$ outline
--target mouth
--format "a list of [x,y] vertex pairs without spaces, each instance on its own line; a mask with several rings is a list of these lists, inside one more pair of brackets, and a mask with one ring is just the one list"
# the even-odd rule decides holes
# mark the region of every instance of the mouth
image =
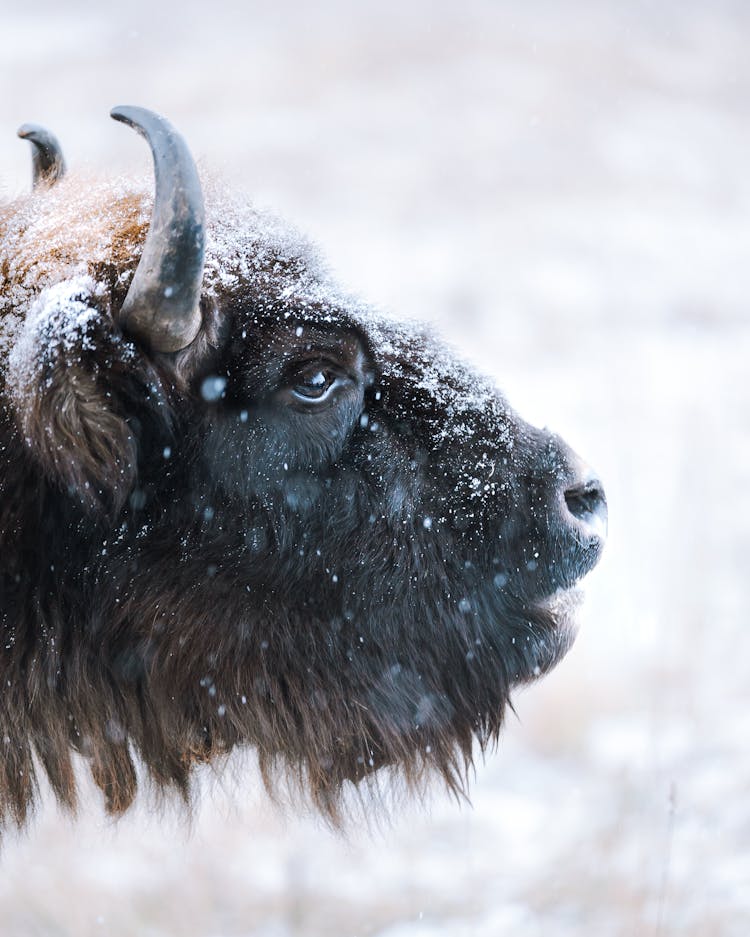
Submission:
[[583,602],[584,593],[582,588],[574,586],[567,588],[560,588],[547,597],[536,600],[530,608],[530,617],[540,629],[539,641],[537,645],[533,669],[522,683],[530,683],[552,670],[570,650],[579,630],[579,612]]
[[560,588],[551,595],[537,603],[538,607],[546,613],[553,627],[557,630],[565,630],[577,633],[579,625],[579,611],[583,603],[584,591],[580,586],[573,586],[569,588]]

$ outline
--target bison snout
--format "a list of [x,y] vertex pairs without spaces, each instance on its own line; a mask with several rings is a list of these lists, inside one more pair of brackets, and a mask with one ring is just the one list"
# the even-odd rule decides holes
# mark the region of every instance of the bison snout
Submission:
[[564,491],[564,501],[567,512],[571,518],[571,522],[578,528],[585,539],[591,541],[599,540],[603,544],[607,537],[608,515],[607,504],[602,482],[590,472],[588,476]]
[[565,588],[574,584],[593,568],[601,556],[607,536],[608,520],[607,502],[603,486],[597,475],[559,438],[554,437],[550,450],[556,458],[555,487],[551,495],[551,521],[549,532],[552,547],[553,567],[559,580],[557,584]]

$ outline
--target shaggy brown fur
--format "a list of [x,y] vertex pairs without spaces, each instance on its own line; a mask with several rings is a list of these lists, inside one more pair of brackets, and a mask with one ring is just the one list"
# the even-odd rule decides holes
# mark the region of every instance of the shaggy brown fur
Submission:
[[[381,318],[335,288],[310,245],[278,221],[208,185],[208,232],[202,333],[179,355],[153,355],[121,331],[117,317],[146,234],[151,203],[139,186],[68,179],[0,209],[0,822],[24,823],[43,770],[61,804],[77,804],[71,752],[82,754],[112,813],[124,812],[136,795],[136,757],[158,786],[188,793],[191,767],[245,744],[256,747],[267,786],[275,789],[280,772],[295,777],[320,809],[335,818],[343,787],[391,764],[414,786],[431,770],[461,791],[475,738],[483,746],[497,736],[511,687],[551,668],[571,642],[569,589],[597,560],[602,540],[583,536],[565,507],[564,491],[578,481],[575,459],[559,439],[524,424],[488,382],[474,375],[429,334]],[[307,395],[323,381],[331,388],[323,403]]]

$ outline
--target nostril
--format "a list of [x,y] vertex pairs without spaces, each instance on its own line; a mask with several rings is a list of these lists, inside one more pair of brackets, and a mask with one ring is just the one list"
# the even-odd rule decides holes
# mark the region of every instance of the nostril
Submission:
[[579,519],[584,519],[588,515],[597,512],[605,502],[602,486],[596,480],[567,490],[565,494],[565,501],[570,512]]
[[591,479],[583,483],[567,489],[564,494],[565,502],[569,512],[579,521],[591,529],[591,533],[602,538],[606,536],[607,524],[607,505],[603,487],[598,479]]

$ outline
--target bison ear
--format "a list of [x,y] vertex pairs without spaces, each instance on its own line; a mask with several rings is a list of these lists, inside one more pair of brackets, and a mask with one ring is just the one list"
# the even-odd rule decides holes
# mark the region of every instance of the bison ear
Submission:
[[114,330],[105,295],[89,276],[81,276],[46,289],[32,306],[9,359],[9,382],[14,400],[17,421],[27,443],[46,476],[90,510],[115,514],[122,506],[136,483],[138,446],[135,427],[156,388],[154,380],[138,373],[146,367],[133,346]]

